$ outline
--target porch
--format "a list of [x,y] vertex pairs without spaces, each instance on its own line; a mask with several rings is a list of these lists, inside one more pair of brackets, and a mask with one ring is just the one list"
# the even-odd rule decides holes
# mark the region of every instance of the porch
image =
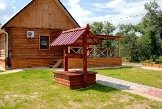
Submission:
[[[87,66],[88,68],[97,67],[106,67],[117,66],[121,66],[122,64],[122,58],[120,57],[120,53],[119,48],[111,49],[113,48],[105,48],[93,46],[95,47],[91,48],[93,47],[88,47],[87,56],[88,56],[87,61]],[[83,62],[81,58],[68,58],[68,62],[69,68],[82,68]],[[69,53],[78,54],[82,53],[82,47],[69,47]]]
[[[117,36],[105,35],[94,35],[99,39],[100,43],[101,44],[95,45],[91,45],[87,47],[87,66],[88,68],[95,67],[106,67],[117,66],[121,66],[122,64],[122,59],[120,55],[120,39],[125,37],[121,36]],[[68,62],[69,68],[81,68],[83,67],[83,63],[82,59],[78,58],[68,58]],[[69,46],[68,49],[68,53],[73,54],[82,54],[82,47],[77,47]],[[107,42],[109,41],[113,46],[108,46]]]

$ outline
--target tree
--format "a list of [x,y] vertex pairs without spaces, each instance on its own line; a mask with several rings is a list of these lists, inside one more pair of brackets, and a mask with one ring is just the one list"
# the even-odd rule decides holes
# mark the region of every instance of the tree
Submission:
[[139,51],[138,54],[139,52],[139,60],[142,61],[149,59],[150,59],[151,55],[151,47],[150,42],[151,44],[150,38],[145,35],[143,35],[138,38],[139,49],[138,47]]
[[[113,33],[116,29],[114,25],[113,25],[109,22],[104,22],[103,27],[102,33],[105,35],[109,35],[113,34]],[[116,43],[115,42],[115,41],[110,40],[112,41],[108,40],[104,40],[103,43],[104,46],[108,48],[108,47],[115,48]]]
[[122,24],[120,25],[118,25],[118,31],[120,32],[117,32],[117,35],[125,36],[124,39],[121,39],[121,54],[122,56],[127,58],[129,61],[134,62],[138,62],[139,60],[139,51],[138,47],[139,49],[138,39],[139,37],[135,34],[135,30],[134,27],[136,27],[132,24],[125,24],[127,25]]
[[105,23],[101,22],[95,22],[90,25],[91,31],[95,34],[109,35],[113,33],[115,29],[116,29],[114,25],[113,25],[109,22],[103,22]]
[[91,31],[95,34],[103,34],[102,30],[103,32],[103,23],[101,22],[95,22],[90,25]]
[[115,29],[116,29],[114,25],[113,25],[109,22],[104,22],[103,27],[102,33],[106,35],[109,35],[113,33]]
[[[115,30],[116,29],[114,25],[113,25],[109,22],[103,22],[105,23],[101,22],[95,22],[90,25],[91,31],[95,34],[105,35],[109,35],[113,33]],[[114,46],[117,44],[113,41],[107,40],[103,40],[105,41],[102,41],[102,45],[105,47],[109,47],[114,48]]]
[[142,20],[139,24],[140,25],[142,26],[140,27],[144,27],[144,31],[142,32],[141,33],[146,36],[149,37],[150,41],[151,49],[150,48],[151,52],[151,56],[154,62],[162,53],[162,42],[161,44],[162,38],[162,13],[158,4],[154,1],[155,2],[150,2],[145,4],[144,6],[147,12],[145,16],[144,16]]

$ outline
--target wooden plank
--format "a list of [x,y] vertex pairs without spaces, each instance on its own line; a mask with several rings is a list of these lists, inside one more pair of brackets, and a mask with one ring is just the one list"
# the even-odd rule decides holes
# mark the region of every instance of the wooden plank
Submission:
[[82,58],[82,55],[80,54],[70,54],[68,53],[64,55],[66,58]]
[[6,63],[5,59],[0,59],[0,68],[1,70],[5,70],[6,68]]
[[43,66],[47,66],[51,63],[52,59],[53,58],[41,58],[43,59],[37,58],[24,58],[26,59],[20,58],[11,58],[11,68],[14,68],[12,69],[17,68],[21,68],[36,67]]
[[54,68],[58,68],[62,63],[63,59],[59,59],[59,61],[52,67]]
[[[104,67],[117,66],[121,66],[122,64],[122,58],[120,57],[116,57],[118,58],[87,58],[87,64],[88,68],[95,67]],[[75,58],[69,58],[68,60],[69,68],[82,68],[82,62],[83,64],[82,59],[76,58]]]
[[6,50],[5,37],[6,39],[5,34],[0,34],[0,69],[3,69],[3,71],[6,67],[6,60],[5,62],[6,56]]

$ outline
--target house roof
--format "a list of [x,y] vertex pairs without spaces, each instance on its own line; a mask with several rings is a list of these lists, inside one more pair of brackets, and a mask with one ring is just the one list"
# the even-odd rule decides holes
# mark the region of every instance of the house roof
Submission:
[[[61,8],[66,14],[69,18],[74,24],[75,26],[79,28],[80,26],[72,16],[61,2],[60,0],[55,0]],[[6,21],[2,26],[3,29],[5,26],[6,25],[14,18],[21,12],[26,8],[33,2],[35,1],[33,0],[31,1],[26,5],[24,6],[26,7],[24,7],[12,15],[9,19],[9,20]]]
[[88,45],[97,44],[99,43],[97,38],[94,36],[90,30],[89,25],[87,25],[87,27],[73,29],[61,32],[63,33],[57,37],[51,44],[51,46],[60,46],[75,45],[73,46],[77,45],[79,46],[80,44],[80,47],[83,43],[82,44],[83,40],[83,36],[86,35],[87,39],[87,43]]

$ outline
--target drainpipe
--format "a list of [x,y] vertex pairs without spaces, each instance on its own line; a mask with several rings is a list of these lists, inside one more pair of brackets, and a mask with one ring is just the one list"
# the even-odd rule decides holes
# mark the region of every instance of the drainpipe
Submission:
[[3,32],[6,34],[6,59],[8,59],[8,33],[7,32]]

